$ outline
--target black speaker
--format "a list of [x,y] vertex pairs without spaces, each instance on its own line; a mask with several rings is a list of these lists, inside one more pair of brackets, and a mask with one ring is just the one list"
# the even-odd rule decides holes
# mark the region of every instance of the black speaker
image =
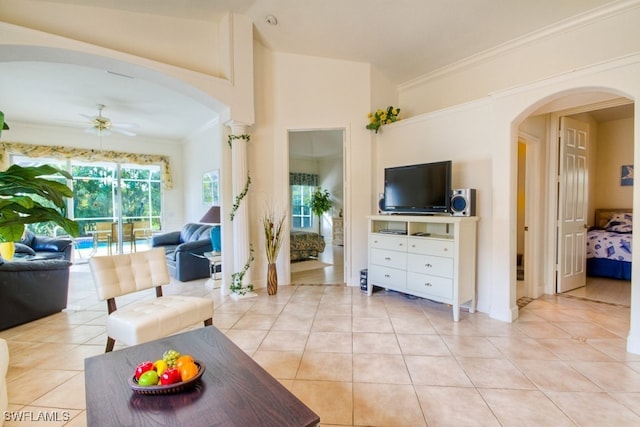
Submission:
[[385,201],[384,194],[382,193],[379,194],[379,199],[378,203],[379,213],[384,212],[385,208]]
[[451,197],[451,211],[453,216],[475,216],[476,194],[476,189],[453,189]]

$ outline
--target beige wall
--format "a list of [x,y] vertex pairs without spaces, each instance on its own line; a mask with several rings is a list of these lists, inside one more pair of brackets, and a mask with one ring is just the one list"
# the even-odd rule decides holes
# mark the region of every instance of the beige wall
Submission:
[[469,59],[400,85],[399,90],[400,104],[408,116],[445,108],[478,99],[500,91],[529,85],[555,76],[564,75],[568,78],[570,73],[615,58],[622,58],[640,50],[640,9],[636,1],[625,8],[616,8],[601,14],[594,14],[554,28],[548,28],[485,52],[479,52]]
[[[253,186],[250,192],[251,224],[258,226],[262,208],[266,201],[285,204],[288,200],[288,130],[303,130],[344,129],[346,151],[344,178],[349,185],[344,198],[346,239],[345,246],[350,248],[345,255],[346,283],[356,286],[359,282],[359,271],[367,266],[367,237],[364,217],[371,213],[371,203],[372,197],[370,189],[372,137],[371,132],[365,129],[367,114],[370,109],[370,68],[368,64],[273,52],[256,43],[254,64],[256,69],[256,121],[249,146],[249,165]],[[266,276],[266,260],[260,247],[256,251],[254,277],[259,284]],[[289,274],[288,247],[284,247],[278,262],[279,278],[285,281]],[[251,232],[251,241],[260,244],[262,231],[255,227]]]
[[595,188],[595,208],[631,208],[633,204],[633,186],[620,186],[621,166],[633,164],[634,148],[633,140],[634,134],[634,120],[631,118],[599,123],[597,131],[598,144],[596,153]]
[[228,74],[224,67],[225,63],[219,54],[220,44],[227,40],[220,37],[221,23],[185,19],[117,10],[53,2],[26,0],[3,0],[0,4],[0,14],[2,21],[76,40],[80,40],[99,46],[218,77],[224,77]]

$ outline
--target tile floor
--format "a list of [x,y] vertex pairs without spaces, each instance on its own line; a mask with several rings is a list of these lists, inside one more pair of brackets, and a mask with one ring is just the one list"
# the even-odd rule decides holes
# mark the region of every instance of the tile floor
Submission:
[[[369,298],[357,287],[304,285],[282,286],[274,297],[261,290],[256,298],[234,301],[204,287],[204,280],[168,286],[164,292],[211,296],[215,305],[214,324],[321,416],[322,426],[623,426],[640,425],[640,356],[625,352],[625,338],[628,330],[629,308],[549,295],[522,307],[519,320],[511,324],[493,320],[483,313],[461,313],[461,321],[454,324],[449,306],[379,291]],[[74,265],[67,311],[0,333],[8,341],[11,355],[8,383],[9,411],[55,414],[59,421],[50,423],[6,421],[4,426],[45,425],[86,426],[83,363],[85,357],[103,353],[106,304],[96,299],[87,265]]]

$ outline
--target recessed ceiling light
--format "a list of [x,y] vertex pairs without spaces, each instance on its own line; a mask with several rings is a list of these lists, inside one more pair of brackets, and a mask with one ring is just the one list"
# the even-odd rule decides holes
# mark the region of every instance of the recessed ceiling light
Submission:
[[271,25],[276,26],[278,23],[278,21],[276,17],[272,15],[270,15],[265,18],[265,22]]

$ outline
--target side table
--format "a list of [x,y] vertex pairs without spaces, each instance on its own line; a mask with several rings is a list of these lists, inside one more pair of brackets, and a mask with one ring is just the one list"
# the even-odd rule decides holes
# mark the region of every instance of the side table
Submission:
[[221,256],[221,252],[205,252],[203,255],[209,260],[210,264],[210,272],[211,276],[205,284],[206,287],[212,289],[217,289],[221,287],[221,280],[217,276],[218,265],[221,265],[222,258]]

